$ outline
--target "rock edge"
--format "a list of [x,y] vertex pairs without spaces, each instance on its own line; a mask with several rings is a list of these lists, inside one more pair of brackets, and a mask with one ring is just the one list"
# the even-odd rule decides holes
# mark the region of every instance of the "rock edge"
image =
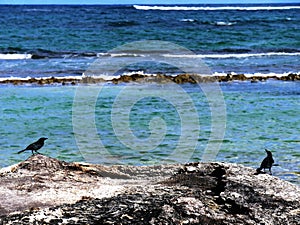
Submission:
[[244,81],[249,81],[254,82],[265,81],[269,79],[279,80],[284,81],[300,81],[300,74],[292,73],[279,77],[274,75],[264,76],[247,76],[243,74],[234,74],[236,75],[228,74],[225,76],[205,76],[194,74],[179,74],[175,76],[170,76],[162,74],[154,75],[132,74],[134,75],[123,75],[118,78],[113,78],[110,80],[105,80],[101,78],[92,77],[72,78],[57,77],[43,78],[16,79],[8,79],[0,80],[0,84],[5,84],[22,85],[26,84],[47,85],[55,84],[68,85],[88,84],[92,84],[105,83],[110,82],[114,84],[127,83],[157,83],[161,84],[174,83],[180,84],[189,83],[195,84],[196,83],[221,82]]
[[0,193],[1,197],[0,210],[0,224],[295,224],[299,224],[300,218],[300,187],[266,174],[255,175],[254,169],[235,164],[213,162],[209,163],[191,163],[183,165],[134,166],[106,166],[83,163],[68,163],[41,155],[34,155],[19,164],[0,170]]

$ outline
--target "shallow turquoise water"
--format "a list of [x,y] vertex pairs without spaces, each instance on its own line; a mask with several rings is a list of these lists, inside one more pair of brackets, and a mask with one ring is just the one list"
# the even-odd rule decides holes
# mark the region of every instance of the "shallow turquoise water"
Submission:
[[[210,90],[204,93],[198,85],[165,86],[159,85],[116,85],[108,84],[82,88],[67,86],[18,86],[0,85],[0,167],[7,166],[27,158],[31,153],[15,154],[40,137],[45,136],[49,138],[41,152],[47,155],[68,161],[87,161],[105,164],[113,164],[120,163],[137,165],[194,161],[205,159],[239,163],[256,168],[265,156],[264,148],[270,149],[278,166],[273,168],[274,175],[299,184],[300,158],[299,138],[300,125],[299,118],[300,82],[269,81],[260,83],[238,82],[220,84],[222,91],[209,100]],[[213,73],[274,74],[278,76],[289,73],[299,73],[299,33],[300,19],[299,8],[279,9],[285,4],[274,10],[257,9],[253,10],[142,10],[130,5],[114,6],[1,6],[0,78],[25,77],[56,77],[81,76],[97,58],[101,61],[103,53],[135,41],[159,40],[179,45],[192,51],[208,65]],[[158,63],[127,66],[128,71],[141,71],[147,73],[177,74],[183,71],[174,70],[184,58],[178,58],[178,64],[166,66]],[[140,46],[137,46],[134,53],[140,53]],[[125,60],[124,55],[115,58]]]
[[[183,85],[170,88],[165,85],[143,85],[139,84],[121,85],[106,84],[101,86],[91,86],[85,89],[71,86],[0,86],[0,93],[0,128],[1,132],[0,145],[0,166],[4,167],[25,159],[32,153],[15,154],[20,150],[40,137],[45,136],[49,138],[41,150],[43,154],[68,161],[90,161],[95,163],[112,164],[118,163],[138,165],[183,162],[187,157],[189,161],[200,161],[207,144],[213,142],[222,144],[216,158],[211,160],[239,163],[256,168],[265,156],[264,148],[270,149],[278,166],[273,167],[274,175],[299,184],[300,158],[300,123],[299,119],[300,87],[300,82],[269,81],[260,83],[238,82],[220,84],[225,103],[226,109],[219,112],[216,120],[212,121],[212,106],[199,86],[190,84]],[[226,124],[225,135],[223,140],[213,138],[211,128],[214,123]],[[85,98],[78,98],[78,90],[84,90]],[[94,124],[94,130],[89,128],[89,124]],[[226,116],[223,122],[222,113]],[[180,145],[180,151],[175,150]]]

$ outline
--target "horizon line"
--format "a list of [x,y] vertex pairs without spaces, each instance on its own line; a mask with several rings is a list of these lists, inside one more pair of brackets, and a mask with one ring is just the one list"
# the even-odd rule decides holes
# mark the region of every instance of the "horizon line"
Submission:
[[170,5],[276,5],[295,4],[299,4],[300,6],[300,2],[283,2],[281,3],[208,3],[210,4],[204,3],[175,3],[161,4],[163,3],[157,4],[151,4],[123,3],[114,4],[114,3],[109,4],[109,3],[64,3],[41,3],[37,4],[33,3],[32,4],[28,3],[9,3],[11,4],[4,3],[0,3],[0,5],[20,5],[18,6],[26,5],[30,5],[34,6],[34,5],[38,6],[45,5],[92,5],[110,5],[108,6],[117,5],[137,5],[152,6],[163,5],[161,6]]

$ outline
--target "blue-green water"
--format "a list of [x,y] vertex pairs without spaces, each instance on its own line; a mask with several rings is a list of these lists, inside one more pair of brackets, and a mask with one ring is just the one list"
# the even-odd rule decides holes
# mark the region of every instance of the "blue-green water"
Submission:
[[[217,5],[185,5],[181,8],[175,7],[162,7],[154,10],[150,7],[141,7],[130,5],[93,6],[77,5],[68,6],[42,5],[28,5],[0,6],[0,77],[32,77],[80,75],[99,54],[104,53],[119,46],[135,41],[157,40],[170,42],[184,47],[203,57],[213,72],[223,73],[270,73],[281,74],[290,72],[299,73],[300,41],[300,4],[291,4],[235,5],[224,9]],[[163,69],[160,73],[167,73]],[[8,58],[12,60],[2,60]]]
[[[50,86],[1,84],[0,89],[0,167],[7,166],[27,158],[31,153],[15,154],[43,135],[49,138],[41,151],[47,155],[68,161],[87,161],[106,164],[120,163],[137,165],[194,161],[206,159],[238,163],[257,168],[265,155],[264,148],[270,149],[278,166],[274,167],[274,175],[299,184],[300,159],[299,136],[300,131],[299,112],[300,83],[270,80],[258,83],[242,82],[221,83],[219,88],[216,82],[212,87],[188,84],[184,85],[132,84],[113,85],[109,83],[87,86]],[[124,5],[102,6],[48,6],[22,6],[0,5],[0,80],[33,77],[81,77],[97,59],[99,64],[106,62],[120,62],[126,68],[114,68],[114,64],[104,64],[122,72],[141,71],[145,73],[177,74],[183,65],[188,69],[201,67],[199,59],[206,63],[212,73],[237,73],[281,76],[290,73],[299,73],[300,49],[300,4],[229,5],[225,10],[218,5],[205,5],[165,6],[160,7]],[[126,61],[145,57],[149,52],[141,51],[140,43],[158,43],[151,50],[159,56],[160,44],[168,44],[167,55],[162,56],[172,65],[148,62],[126,65]],[[175,45],[184,50],[183,55],[170,51]],[[103,68],[99,67],[96,75],[107,75]],[[132,53],[119,46],[133,45]],[[121,50],[111,52],[115,48]]]
[[[154,164],[164,162],[180,143],[180,137],[185,132],[182,127],[196,135],[196,143],[195,147],[183,144],[183,150],[187,155],[192,154],[188,161],[199,161],[209,141],[216,141],[222,143],[217,156],[214,160],[239,163],[256,168],[265,156],[264,148],[270,149],[273,153],[275,162],[280,165],[273,168],[275,175],[299,184],[298,174],[300,167],[299,157],[300,127],[299,116],[300,82],[269,81],[260,83],[240,82],[220,84],[226,107],[226,126],[224,140],[211,140],[212,109],[199,86],[190,84],[180,86],[189,97],[186,102],[179,106],[171,100],[167,101],[164,94],[161,98],[151,94],[151,90],[168,90],[167,86],[154,86],[147,93],[148,97],[144,95],[139,96],[137,92],[147,89],[150,85],[113,85],[109,84],[86,87],[85,93],[88,89],[101,90],[98,96],[88,95],[91,100],[95,99],[95,105],[88,106],[89,100],[85,99],[83,111],[80,115],[81,121],[77,121],[73,114],[78,114],[76,106],[80,101],[74,97],[80,87],[62,87],[58,86],[38,87],[25,87],[5,86],[0,88],[1,114],[0,128],[1,132],[0,147],[1,145],[0,166],[7,166],[27,158],[32,153],[15,154],[42,135],[49,138],[41,152],[47,155],[68,161],[75,161],[82,160],[108,164],[120,163],[137,165]],[[188,116],[193,113],[178,107],[188,108],[191,101],[195,106],[200,128],[195,128],[195,124],[181,124],[184,114]],[[131,132],[141,142],[140,146],[125,144],[121,133],[116,133],[117,126]],[[118,103],[120,97],[134,103],[128,105],[130,131],[126,127],[126,121],[115,119],[126,111],[125,106]],[[162,130],[149,128],[149,122],[155,118],[160,118],[165,122],[157,121],[161,125],[166,125],[165,133],[161,139]],[[87,148],[83,148],[77,145],[75,137],[83,131]],[[108,155],[102,155],[100,146],[96,147],[90,152],[88,148],[92,142],[98,143],[100,140]],[[84,125],[91,122],[95,124],[97,136],[90,135]],[[174,163],[183,161],[180,154],[170,158],[167,162]],[[150,146],[143,145],[151,135]],[[90,115],[88,108],[95,110]],[[75,127],[79,124],[83,124],[81,128]],[[190,134],[191,142],[195,141]],[[125,89],[126,96],[122,95]]]

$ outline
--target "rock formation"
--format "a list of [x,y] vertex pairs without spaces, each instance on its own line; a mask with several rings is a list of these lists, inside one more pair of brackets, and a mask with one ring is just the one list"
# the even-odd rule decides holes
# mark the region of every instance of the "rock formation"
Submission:
[[35,155],[20,163],[0,170],[0,224],[125,224],[256,224],[299,224],[300,218],[300,187],[266,174],[255,175],[255,170],[241,165],[224,163],[191,163],[183,165],[133,166],[106,166],[83,163],[68,163],[41,155]]
[[171,76],[162,74],[154,75],[147,75],[139,74],[127,75],[123,75],[118,78],[113,78],[110,80],[105,80],[101,78],[94,77],[70,78],[59,77],[41,78],[17,79],[4,79],[0,80],[0,84],[6,84],[21,85],[25,84],[46,85],[60,84],[63,85],[89,84],[94,84],[101,83],[110,82],[114,84],[134,82],[132,83],[169,83],[173,82],[178,84],[191,83],[218,82],[246,81],[254,82],[263,81],[270,79],[286,81],[300,81],[300,74],[294,74],[292,73],[287,75],[279,77],[275,76],[250,76],[248,77],[243,74],[235,74],[237,75],[228,74],[225,76],[204,76],[192,74],[179,74],[175,76]]

